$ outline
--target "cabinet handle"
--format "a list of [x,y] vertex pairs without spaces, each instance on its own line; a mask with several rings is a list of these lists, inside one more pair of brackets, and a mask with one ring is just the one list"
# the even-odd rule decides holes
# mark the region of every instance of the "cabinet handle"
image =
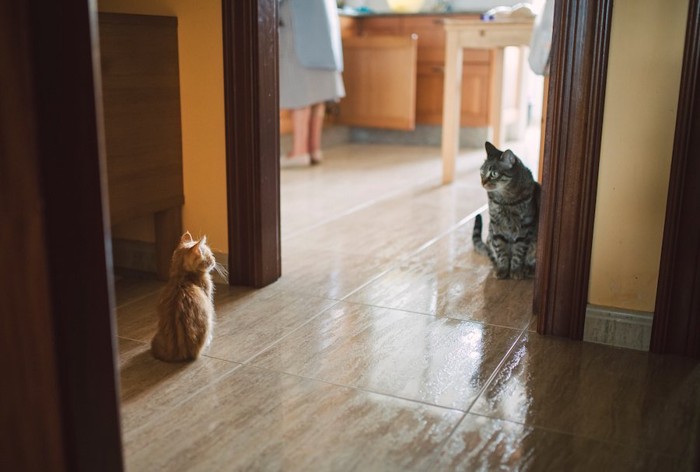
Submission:
[[432,66],[432,71],[436,73],[444,73],[444,66]]

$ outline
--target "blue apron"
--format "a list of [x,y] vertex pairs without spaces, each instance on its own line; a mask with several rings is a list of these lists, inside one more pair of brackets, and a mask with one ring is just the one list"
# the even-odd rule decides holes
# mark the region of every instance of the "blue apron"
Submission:
[[343,71],[343,58],[339,19],[335,0],[285,0],[290,2],[290,6],[292,18],[296,53],[302,65],[309,68]]

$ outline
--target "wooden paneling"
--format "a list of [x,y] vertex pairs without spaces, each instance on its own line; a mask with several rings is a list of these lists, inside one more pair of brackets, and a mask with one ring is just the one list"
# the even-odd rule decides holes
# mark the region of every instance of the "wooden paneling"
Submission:
[[347,38],[343,42],[345,66],[344,78],[346,89],[346,96],[340,105],[339,122],[344,124],[362,126],[373,126],[394,129],[413,129],[415,125],[416,69],[416,38],[408,36],[367,36]]
[[105,130],[107,154],[111,222],[115,224],[180,206],[184,203],[183,188],[178,53],[177,19],[173,17],[100,13],[100,38]]
[[673,153],[656,304],[653,322],[650,351],[660,353],[671,353],[696,357],[700,356],[700,161],[697,157],[700,143],[700,8],[698,0],[690,0],[689,10]]

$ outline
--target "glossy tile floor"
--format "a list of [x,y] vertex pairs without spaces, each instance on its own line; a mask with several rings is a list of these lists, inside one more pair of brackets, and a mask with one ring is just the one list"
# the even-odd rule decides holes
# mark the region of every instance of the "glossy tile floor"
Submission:
[[154,308],[160,284],[154,281],[121,279],[117,284],[123,438],[129,471],[287,470],[291,471],[578,470],[692,470],[700,441],[700,365],[694,361],[538,336],[531,313],[532,282],[494,280],[487,260],[474,253],[471,244],[472,218],[487,201],[477,179],[482,152],[469,152],[459,157],[456,183],[441,187],[438,148],[345,145],[326,150],[326,163],[317,167],[282,171],[283,278],[262,290],[217,286],[216,303],[218,320],[211,350],[197,362],[173,366],[152,359],[147,346],[155,326]]

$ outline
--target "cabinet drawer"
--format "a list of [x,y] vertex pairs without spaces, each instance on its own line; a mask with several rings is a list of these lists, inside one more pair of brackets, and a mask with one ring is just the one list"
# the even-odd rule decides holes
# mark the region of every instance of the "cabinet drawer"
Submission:
[[390,17],[380,17],[378,18],[363,18],[359,20],[357,30],[358,28],[358,34],[363,35],[402,35],[402,21],[400,18]]

